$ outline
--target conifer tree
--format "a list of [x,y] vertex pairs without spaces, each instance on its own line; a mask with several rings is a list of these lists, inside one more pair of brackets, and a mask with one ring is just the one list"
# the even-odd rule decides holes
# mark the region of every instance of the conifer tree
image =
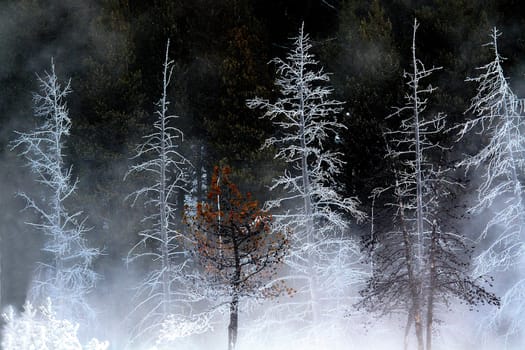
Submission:
[[[284,174],[274,179],[271,189],[282,195],[265,203],[268,209],[280,210],[274,216],[278,227],[288,227],[294,234],[291,244],[291,252],[286,261],[290,269],[289,275],[283,277],[297,290],[297,299],[294,303],[293,317],[300,317],[310,327],[318,327],[320,320],[341,320],[349,303],[344,302],[349,290],[363,275],[352,264],[359,260],[359,250],[357,244],[347,233],[349,216],[353,216],[358,220],[364,219],[364,213],[358,209],[359,201],[355,198],[344,198],[339,194],[340,186],[337,181],[342,166],[341,153],[328,149],[327,144],[332,139],[338,139],[340,133],[347,132],[345,127],[336,117],[342,110],[342,103],[331,98],[332,90],[328,85],[329,75],[318,67],[318,62],[310,51],[312,46],[303,24],[285,60],[276,58],[271,61],[277,66],[277,77],[275,83],[280,95],[274,103],[259,97],[248,101],[248,107],[255,109],[261,109],[264,113],[263,117],[271,120],[277,129],[276,135],[267,139],[262,148],[276,151],[275,158],[285,162],[286,169]],[[321,308],[321,287],[325,298]],[[282,307],[286,308],[291,306],[283,303]]]
[[71,123],[65,99],[71,91],[69,80],[63,87],[55,74],[55,67],[52,60],[51,71],[38,78],[40,92],[33,95],[36,128],[28,132],[18,132],[18,137],[12,144],[12,148],[20,148],[43,193],[42,199],[31,198],[23,192],[19,193],[26,200],[27,208],[34,210],[38,215],[40,220],[28,224],[39,230],[47,237],[42,250],[49,255],[49,261],[40,262],[37,275],[33,283],[33,298],[39,303],[47,298],[51,299],[59,316],[74,320],[93,320],[95,315],[87,300],[87,296],[94,286],[98,276],[92,268],[93,261],[100,255],[99,249],[88,247],[86,233],[90,230],[85,227],[82,212],[69,213],[66,202],[74,195],[77,183],[72,174],[72,167],[68,167],[65,158],[65,138],[69,135]]
[[495,27],[491,34],[491,41],[487,44],[492,50],[495,59],[480,68],[480,76],[466,79],[478,84],[477,93],[471,100],[471,104],[467,112],[471,117],[458,127],[458,138],[463,139],[474,132],[481,134],[487,141],[477,153],[465,155],[459,166],[465,167],[466,171],[473,170],[481,171],[481,183],[477,190],[477,202],[469,209],[472,214],[480,214],[490,209],[491,216],[481,234],[477,237],[478,241],[487,245],[475,258],[475,274],[480,275],[490,273],[502,274],[512,280],[510,287],[504,287],[502,298],[502,308],[492,311],[484,325],[500,333],[503,326],[506,340],[524,333],[523,326],[518,315],[525,312],[525,276],[522,268],[525,255],[525,215],[523,183],[523,173],[525,166],[524,101],[516,96],[510,87],[502,67],[503,59],[498,50],[498,38],[500,33]]
[[288,245],[288,241],[283,232],[272,230],[272,216],[266,211],[261,209],[257,201],[252,198],[250,193],[244,195],[230,179],[230,167],[215,167],[211,183],[207,202],[197,204],[195,216],[187,219],[195,240],[195,252],[204,270],[204,284],[215,301],[226,299],[229,306],[228,349],[234,350],[237,340],[239,317],[239,305],[242,298],[260,298],[279,295],[285,287],[281,284],[267,287],[268,281],[275,277],[278,267],[282,264]]
[[406,104],[387,118],[401,117],[399,129],[385,131],[385,137],[389,146],[387,156],[393,162],[393,183],[390,187],[375,189],[374,197],[391,190],[393,201],[389,204],[394,215],[393,228],[379,233],[374,232],[373,240],[368,243],[370,256],[373,260],[373,272],[365,288],[361,292],[363,299],[359,304],[368,310],[383,315],[402,312],[407,315],[404,344],[407,350],[410,328],[414,325],[418,350],[431,349],[436,310],[442,305],[448,305],[450,298],[456,298],[472,306],[485,303],[499,305],[498,298],[484,289],[479,279],[470,277],[470,250],[466,244],[466,239],[459,233],[443,229],[445,222],[444,204],[451,194],[449,188],[458,184],[446,176],[450,170],[440,163],[436,154],[443,153],[446,149],[435,141],[446,131],[444,114],[439,113],[432,115],[426,111],[428,97],[435,89],[430,85],[422,88],[423,80],[440,68],[426,68],[416,55],[416,32],[419,25],[415,19],[413,28],[412,47],[412,70],[405,73],[409,90],[406,94]]
[[183,248],[187,242],[177,225],[176,207],[177,191],[185,191],[188,183],[186,172],[189,163],[181,153],[179,147],[183,140],[183,132],[173,125],[178,116],[168,114],[169,101],[168,96],[168,87],[172,77],[173,61],[169,59],[169,41],[168,39],[163,67],[162,95],[157,103],[156,118],[153,126],[156,131],[144,137],[146,141],[137,147],[137,155],[134,157],[142,162],[132,166],[126,176],[132,173],[142,173],[150,183],[129,195],[134,206],[140,197],[144,197],[146,209],[149,213],[142,221],[148,226],[139,233],[140,239],[129,253],[127,261],[132,262],[137,259],[149,257],[157,264],[137,288],[137,304],[133,311],[141,312],[141,318],[136,327],[137,335],[141,335],[158,326],[171,314],[183,314],[185,306],[189,299],[184,288],[184,275],[189,257]]

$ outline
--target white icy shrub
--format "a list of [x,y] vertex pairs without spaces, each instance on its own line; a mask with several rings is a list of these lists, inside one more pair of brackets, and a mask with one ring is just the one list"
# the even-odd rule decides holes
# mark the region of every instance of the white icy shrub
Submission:
[[83,348],[78,338],[77,333],[79,328],[78,324],[65,319],[58,319],[52,307],[50,299],[48,299],[46,304],[36,309],[30,302],[26,302],[21,313],[17,313],[11,305],[3,315],[5,323],[2,332],[2,340],[1,344],[3,350],[101,350],[106,350],[109,346],[109,342],[101,342],[96,339],[91,340],[85,348]]

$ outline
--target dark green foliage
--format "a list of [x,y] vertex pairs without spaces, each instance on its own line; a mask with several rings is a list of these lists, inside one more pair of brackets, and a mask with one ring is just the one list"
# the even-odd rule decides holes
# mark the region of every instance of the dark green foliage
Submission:
[[88,53],[77,63],[82,67],[72,77],[76,97],[72,106],[73,125],[70,150],[79,178],[79,189],[78,206],[86,209],[93,232],[91,236],[98,246],[105,247],[107,254],[100,259],[99,263],[104,272],[109,272],[111,265],[120,264],[130,246],[134,243],[133,227],[141,219],[132,213],[123,202],[127,192],[131,192],[129,184],[122,181],[128,166],[128,161],[132,150],[146,131],[145,108],[146,94],[141,90],[142,74],[135,61],[135,47],[131,40],[131,27],[125,9],[117,8],[115,4],[109,1],[105,3],[106,11],[102,11],[92,19]]
[[346,165],[343,177],[349,195],[357,194],[366,206],[368,196],[373,188],[384,181],[388,170],[384,165],[384,146],[381,130],[384,126],[384,118],[392,112],[391,107],[401,98],[400,59],[394,40],[392,25],[380,2],[376,0],[370,3],[351,1],[343,1],[342,8],[339,14],[339,27],[335,42],[328,45],[324,60],[328,63],[327,69],[333,73],[335,92],[342,101],[346,101],[344,121],[350,131],[342,136],[345,157]]

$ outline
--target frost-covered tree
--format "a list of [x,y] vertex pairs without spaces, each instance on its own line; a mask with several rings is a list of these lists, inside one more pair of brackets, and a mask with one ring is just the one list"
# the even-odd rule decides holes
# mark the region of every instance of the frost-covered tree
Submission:
[[417,245],[414,225],[409,218],[414,214],[403,200],[402,191],[395,185],[387,190],[394,190],[394,198],[399,201],[392,204],[388,211],[394,210],[393,229],[384,230],[378,229],[370,240],[365,243],[372,265],[373,272],[361,294],[363,298],[357,305],[381,316],[389,316],[395,314],[403,314],[407,317],[404,336],[405,350],[408,346],[411,326],[415,324],[418,346],[425,342],[425,349],[431,349],[436,321],[440,315],[450,312],[451,301],[457,300],[469,306],[470,310],[481,304],[499,305],[501,300],[483,287],[491,281],[482,277],[474,278],[470,276],[471,269],[470,262],[472,250],[467,239],[459,233],[449,228],[451,219],[447,209],[447,202],[453,198],[446,188],[436,181],[426,181],[422,182],[430,188],[424,195],[424,230],[423,269],[416,270],[417,257],[415,253]]
[[469,210],[476,215],[490,210],[492,215],[478,238],[486,247],[475,258],[476,274],[497,273],[506,273],[513,284],[504,291],[501,308],[492,312],[486,325],[501,332],[501,327],[505,328],[505,338],[525,332],[519,316],[525,312],[525,276],[523,272],[523,264],[525,260],[525,220],[523,182],[523,172],[525,168],[525,124],[524,101],[516,96],[510,87],[502,67],[504,59],[499,53],[497,43],[500,33],[494,28],[491,34],[491,43],[485,44],[493,50],[494,60],[479,68],[481,72],[478,77],[466,79],[478,84],[477,93],[472,99],[467,113],[472,116],[459,127],[458,136],[462,139],[475,132],[487,140],[478,152],[468,155],[458,164],[467,170],[476,169],[481,176],[481,183],[478,188],[476,202]]
[[434,155],[444,152],[444,148],[434,140],[445,132],[445,116],[440,113],[432,115],[426,111],[428,95],[436,89],[431,86],[421,87],[423,80],[439,68],[426,69],[422,62],[416,57],[416,32],[419,24],[415,20],[413,29],[412,54],[412,70],[405,73],[409,90],[406,95],[406,104],[387,118],[400,118],[398,129],[385,131],[385,137],[388,145],[387,157],[392,161],[394,177],[392,186],[375,190],[374,197],[390,190],[393,201],[388,205],[394,214],[393,228],[373,234],[373,240],[368,242],[373,271],[365,289],[360,292],[364,299],[358,304],[383,316],[401,312],[407,315],[405,331],[405,349],[408,348],[409,329],[414,325],[418,350],[431,349],[433,328],[436,311],[443,305],[448,305],[452,296],[472,305],[487,303],[498,304],[498,299],[480,286],[478,281],[469,277],[469,250],[461,234],[442,229],[445,223],[443,209],[450,195],[448,187],[457,185],[447,177],[447,169],[438,165]]
[[92,262],[99,256],[100,250],[88,247],[85,235],[88,230],[84,225],[85,221],[81,212],[70,213],[65,202],[75,193],[76,181],[72,177],[72,168],[67,166],[64,153],[65,147],[65,138],[69,135],[71,124],[65,99],[71,91],[69,81],[64,87],[60,84],[55,73],[55,68],[52,61],[51,71],[38,78],[40,92],[33,95],[35,117],[37,126],[34,130],[26,133],[19,132],[18,137],[12,144],[12,148],[22,149],[21,155],[25,157],[42,190],[42,199],[34,199],[23,193],[19,193],[26,201],[26,207],[34,210],[39,215],[39,220],[29,224],[45,234],[46,239],[43,251],[48,254],[50,260],[39,263],[39,272],[34,282],[33,291],[34,298],[40,300],[51,299],[59,316],[75,319],[95,317],[86,298],[94,286],[97,276],[92,268]]
[[349,301],[349,288],[363,276],[351,265],[358,260],[359,249],[347,232],[349,216],[361,219],[365,216],[358,208],[359,201],[355,198],[343,198],[338,192],[340,188],[337,179],[343,165],[340,153],[329,150],[327,144],[332,139],[337,139],[338,133],[346,132],[346,128],[336,117],[342,110],[342,103],[331,98],[332,89],[328,85],[329,75],[318,67],[318,62],[310,51],[312,46],[303,24],[285,60],[278,58],[271,60],[277,67],[276,87],[281,94],[274,103],[258,97],[247,102],[251,109],[262,109],[265,118],[269,118],[277,128],[276,135],[266,140],[263,148],[277,151],[275,157],[285,162],[287,167],[285,173],[274,180],[271,189],[282,196],[266,203],[267,208],[275,210],[276,224],[282,227],[289,227],[294,234],[291,240],[291,252],[286,260],[290,274],[281,278],[287,280],[297,291],[293,305],[285,302],[276,306],[282,310],[278,318],[283,317],[284,312],[293,315],[294,320],[315,325],[322,319],[331,318],[342,319]]
[[130,263],[137,259],[151,259],[156,266],[137,287],[137,304],[134,310],[140,314],[141,319],[136,326],[136,331],[141,335],[158,326],[168,315],[184,313],[184,308],[189,300],[184,285],[184,276],[188,262],[188,255],[183,248],[187,240],[177,226],[177,219],[182,216],[176,215],[178,191],[185,191],[188,183],[186,172],[189,163],[180,151],[180,146],[183,141],[183,132],[172,124],[178,117],[168,113],[169,102],[167,90],[172,77],[173,61],[169,59],[169,41],[168,39],[163,67],[162,95],[156,106],[154,132],[144,137],[145,141],[137,147],[137,153],[135,157],[140,163],[132,166],[126,176],[135,173],[141,173],[149,183],[130,195],[134,206],[142,196],[148,214],[142,221],[147,227],[139,233],[140,240],[129,252],[127,261]]
[[212,313],[201,313],[195,316],[186,317],[184,316],[171,314],[161,323],[159,332],[155,343],[160,346],[169,346],[175,343],[180,344],[181,340],[194,335],[202,334],[212,329]]
[[429,76],[441,67],[433,67],[428,70],[416,56],[416,35],[418,24],[415,19],[413,26],[411,72],[406,72],[408,91],[405,96],[406,104],[402,107],[397,109],[390,117],[402,117],[398,130],[386,131],[385,136],[391,145],[387,156],[400,162],[402,166],[400,170],[396,171],[395,188],[395,196],[397,200],[393,206],[397,206],[404,250],[401,265],[406,272],[408,292],[408,304],[406,308],[408,312],[406,333],[411,323],[414,324],[418,346],[419,350],[423,350],[423,319],[422,314],[423,300],[424,242],[426,234],[425,229],[429,203],[425,201],[423,190],[430,185],[429,181],[442,177],[441,170],[435,168],[428,156],[428,152],[441,147],[431,142],[429,138],[443,132],[445,119],[444,114],[438,114],[431,118],[426,118],[422,115],[426,108],[427,101],[426,94],[430,94],[435,90],[432,86],[422,87],[421,80]]
[[230,167],[221,168],[215,167],[208,195],[209,202],[197,204],[195,216],[188,219],[195,242],[195,252],[204,270],[204,283],[217,303],[224,299],[229,306],[228,349],[233,350],[237,342],[239,306],[242,298],[262,298],[278,295],[286,289],[282,284],[267,287],[267,283],[274,278],[278,268],[282,263],[288,247],[288,241],[283,232],[272,230],[272,215],[260,208],[258,202],[252,198],[250,193],[242,194],[235,184],[230,180]]
[[36,309],[30,302],[26,302],[23,310],[19,315],[14,311],[13,307],[9,307],[3,315],[5,323],[2,330],[2,349],[7,350],[18,350],[22,349],[35,350],[107,350],[110,344],[106,341],[102,342],[95,338],[90,341],[85,347],[82,347],[77,335],[79,325],[71,322],[66,319],[58,319],[52,307],[50,299],[48,299],[46,304]]

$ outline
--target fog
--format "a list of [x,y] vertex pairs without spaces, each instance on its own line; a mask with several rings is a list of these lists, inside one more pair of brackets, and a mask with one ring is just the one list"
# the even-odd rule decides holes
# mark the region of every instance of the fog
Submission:
[[[21,315],[28,300],[37,308],[46,301],[33,299],[32,290],[39,279],[35,272],[39,263],[50,263],[54,257],[43,250],[46,237],[31,225],[42,220],[18,194],[22,192],[45,203],[47,192],[18,149],[9,147],[19,132],[31,131],[37,124],[33,112],[32,93],[38,91],[37,78],[50,69],[51,59],[55,63],[59,80],[65,82],[71,77],[72,92],[67,101],[73,127],[65,142],[65,164],[79,180],[75,193],[65,202],[70,211],[81,211],[86,220],[88,244],[102,251],[91,267],[100,276],[86,299],[96,316],[89,320],[71,319],[72,324],[78,323],[77,335],[84,348],[91,338],[109,342],[108,349],[147,350],[180,349],[195,350],[228,348],[228,331],[231,296],[203,292],[207,285],[195,277],[205,270],[189,252],[188,280],[175,286],[194,299],[180,303],[187,319],[177,319],[172,323],[155,320],[146,331],[135,329],[147,317],[149,304],[137,297],[137,288],[149,272],[158,266],[158,261],[150,258],[127,263],[128,253],[140,240],[138,233],[149,225],[142,220],[153,211],[143,199],[133,206],[127,196],[148,182],[148,176],[124,177],[133,163],[134,147],[150,130],[154,107],[149,95],[160,97],[160,86],[155,93],[141,91],[151,81],[159,80],[162,66],[137,68],[133,49],[147,51],[145,43],[129,44],[141,35],[132,36],[127,30],[141,21],[142,16],[116,20],[110,25],[102,14],[110,6],[101,1],[62,1],[5,1],[0,4],[0,109],[2,123],[0,131],[0,303],[5,313],[11,306]],[[287,283],[295,292],[269,298],[241,298],[239,306],[239,326],[236,350],[337,349],[361,349],[380,350],[403,349],[408,310],[382,314],[378,312],[369,313],[357,306],[371,269],[365,251],[355,251],[342,244],[339,252],[329,251],[330,261],[319,261],[316,269],[328,271],[324,285],[319,285],[316,297],[321,314],[318,318],[302,308],[310,302],[303,292],[308,284],[293,276]],[[217,87],[222,77],[213,72],[213,65],[229,63],[222,53],[206,52],[200,47],[186,50],[196,55],[188,62],[176,57],[172,87],[167,91],[175,113],[181,116],[179,128],[188,135],[181,150],[193,165],[190,182],[194,188],[182,197],[189,213],[195,213],[195,202],[206,197],[213,164],[207,164],[195,150],[203,145],[203,155],[228,164],[228,155],[217,155],[211,141],[198,134],[216,115],[207,100],[195,102],[193,93],[201,84],[203,96]],[[509,304],[496,312],[501,318],[491,318],[496,307],[489,305],[467,305],[452,298],[436,307],[436,319],[432,335],[434,350],[500,349],[519,350],[525,343],[525,332],[520,322],[525,311],[523,303]],[[484,169],[468,171],[458,170],[455,176],[463,178],[465,185],[454,198],[458,215],[465,215],[466,219],[452,222],[474,248],[473,261],[492,244],[491,239],[507,229],[499,225],[491,227],[487,239],[478,235],[496,213],[506,208],[509,198],[503,196],[482,212],[466,214],[460,209],[475,206]],[[333,75],[359,74],[367,79],[381,73],[379,66],[388,70],[382,81],[393,81],[404,60],[393,52],[395,45],[382,41],[376,43],[362,42],[356,48],[347,46],[344,50],[363,50],[358,59],[337,57],[328,66],[354,64],[352,68],[338,67]],[[264,192],[284,163],[271,163],[272,154],[266,153],[247,160],[235,160],[244,166],[237,178],[245,187],[254,182],[262,201],[284,192]],[[525,288],[516,288],[511,296],[507,292],[523,281],[525,257],[522,253],[515,269],[483,271],[494,280],[488,289],[502,299],[525,300]],[[360,198],[368,218],[359,224],[351,218],[349,228],[338,234],[357,247],[370,235],[370,198]],[[474,135],[451,152],[450,159],[457,159],[487,141]],[[512,62],[511,74],[518,96],[523,90],[522,64]],[[460,49],[464,60],[480,45],[476,42],[463,44]],[[101,96],[116,102],[121,98],[136,102],[136,106],[109,106]],[[374,218],[378,227],[389,225],[393,220],[379,208],[380,217]],[[342,6],[339,1],[319,1],[329,14]],[[273,279],[280,280],[294,273],[280,265]],[[94,122],[102,114],[109,130],[101,130]],[[411,325],[408,349],[418,349]],[[117,84],[137,88],[124,97]],[[273,51],[280,53],[287,42],[273,42]],[[179,221],[176,228],[189,236],[189,226]],[[8,322],[4,318],[0,338],[5,339]],[[315,40],[315,50],[321,51],[323,43],[331,41]],[[190,45],[177,38],[176,50]],[[343,78],[333,77],[339,87],[347,83]],[[352,159],[350,148],[343,151],[345,160]],[[436,79],[441,89],[448,81],[442,77]],[[158,71],[156,76],[136,76],[150,71]],[[45,324],[46,317],[37,313],[34,318]],[[510,25],[503,28],[513,35],[516,30]],[[111,150],[104,154],[105,142],[111,143]],[[93,136],[98,132],[107,132],[106,137]],[[291,205],[280,209],[284,212],[295,208]],[[91,82],[105,76],[109,81]],[[178,254],[191,244],[179,246]],[[200,112],[197,105],[212,109]],[[143,246],[153,252],[156,245]],[[93,139],[102,143],[88,146]],[[523,250],[523,242],[517,242],[518,249]],[[239,135],[228,135],[235,142]],[[240,104],[244,105],[246,96],[242,95]],[[192,74],[199,78],[197,82],[191,80]],[[451,119],[461,119],[459,112]],[[162,57],[162,51],[151,55]],[[378,146],[367,145],[367,151]],[[469,34],[474,42],[477,35]]]

